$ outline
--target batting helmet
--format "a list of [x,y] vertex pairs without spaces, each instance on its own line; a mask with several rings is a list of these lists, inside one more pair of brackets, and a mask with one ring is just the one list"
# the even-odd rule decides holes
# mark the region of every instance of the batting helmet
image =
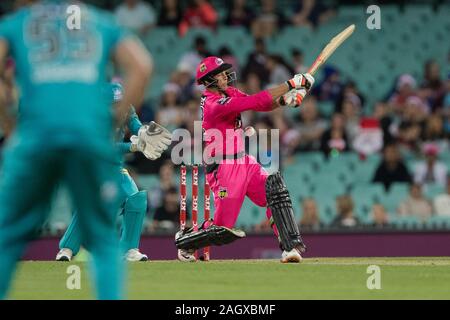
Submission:
[[202,84],[204,80],[212,83],[215,81],[213,77],[218,74],[222,72],[232,68],[232,65],[224,62],[221,58],[215,56],[211,56],[202,60],[201,63],[197,66],[196,75],[196,80],[198,84]]

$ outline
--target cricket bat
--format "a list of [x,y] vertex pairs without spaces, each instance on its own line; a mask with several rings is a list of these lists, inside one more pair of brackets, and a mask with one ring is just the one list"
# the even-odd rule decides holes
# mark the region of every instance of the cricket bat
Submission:
[[[314,62],[310,67],[308,71],[309,74],[314,75],[319,68],[323,65],[339,46],[353,33],[356,25],[352,24],[342,31],[337,35],[330,40],[330,41],[321,52]],[[284,97],[282,96],[279,101],[281,105],[285,105]],[[302,99],[301,97],[298,97],[299,103],[300,104]]]
[[352,24],[342,31],[337,35],[331,39],[331,40],[325,47],[321,52],[314,62],[310,67],[308,71],[313,76],[319,68],[323,65],[339,46],[353,33],[356,25]]

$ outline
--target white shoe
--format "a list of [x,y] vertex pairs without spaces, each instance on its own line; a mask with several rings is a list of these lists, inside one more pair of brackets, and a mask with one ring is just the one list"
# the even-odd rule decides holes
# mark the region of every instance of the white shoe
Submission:
[[144,254],[143,254],[137,249],[131,249],[126,253],[125,258],[126,260],[131,262],[142,261],[148,261],[148,256]]
[[301,256],[299,251],[295,248],[290,251],[283,251],[282,256],[280,260],[283,263],[300,263],[302,260],[302,256]]
[[73,257],[73,253],[71,249],[66,248],[62,248],[58,253],[56,257],[56,261],[71,261],[72,257]]
[[178,260],[182,261],[183,262],[194,262],[197,260],[194,254],[194,251],[188,251],[180,249],[178,251]]

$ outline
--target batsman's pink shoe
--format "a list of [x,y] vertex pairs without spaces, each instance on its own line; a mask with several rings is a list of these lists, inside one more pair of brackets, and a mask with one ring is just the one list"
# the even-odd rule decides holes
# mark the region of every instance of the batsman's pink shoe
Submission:
[[290,251],[283,251],[282,256],[280,260],[283,263],[300,263],[302,260],[303,259],[298,249],[295,248]]

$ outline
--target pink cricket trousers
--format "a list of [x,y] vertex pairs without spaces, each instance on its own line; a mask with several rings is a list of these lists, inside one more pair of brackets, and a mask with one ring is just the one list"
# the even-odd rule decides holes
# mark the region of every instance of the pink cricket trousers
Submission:
[[[265,184],[268,174],[256,160],[253,156],[245,155],[244,157],[236,160],[224,160],[215,171],[207,174],[207,179],[214,196],[214,203],[215,207],[214,218],[214,224],[220,226],[224,226],[228,228],[233,228],[239,215],[245,196],[248,196],[252,202],[261,207],[267,207]],[[268,207],[265,214],[269,220],[272,214]]]

